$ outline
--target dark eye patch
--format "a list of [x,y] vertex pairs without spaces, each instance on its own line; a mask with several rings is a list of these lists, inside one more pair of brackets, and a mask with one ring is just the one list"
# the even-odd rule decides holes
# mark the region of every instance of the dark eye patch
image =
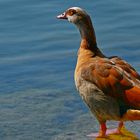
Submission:
[[73,9],[69,9],[71,10],[68,10],[67,14],[71,16],[75,14],[76,12],[77,11]]

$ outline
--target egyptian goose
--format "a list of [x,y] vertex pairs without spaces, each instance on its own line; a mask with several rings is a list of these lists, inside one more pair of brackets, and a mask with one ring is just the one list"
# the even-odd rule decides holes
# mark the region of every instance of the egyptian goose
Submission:
[[75,24],[78,28],[80,32],[81,36],[81,42],[80,47],[78,52],[78,56],[77,63],[75,71],[75,83],[76,87],[80,94],[82,98],[88,106],[90,110],[95,116],[99,122],[100,126],[100,129],[97,137],[105,137],[107,134],[106,120],[115,120],[119,121],[119,124],[116,133],[121,133],[121,129],[124,121],[135,120],[140,120],[140,76],[132,66],[122,59],[116,56],[110,57],[105,56],[99,49],[97,45],[96,38],[93,26],[89,15],[82,9],[78,7],[72,7],[67,10],[62,14],[56,17],[59,19],[66,19],[70,22]]

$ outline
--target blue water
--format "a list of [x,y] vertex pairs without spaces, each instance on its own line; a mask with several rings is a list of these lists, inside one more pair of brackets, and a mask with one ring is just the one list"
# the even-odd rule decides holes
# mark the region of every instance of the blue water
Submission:
[[[93,21],[99,47],[107,56],[117,55],[125,59],[135,67],[138,72],[140,72],[140,1],[122,0],[113,1],[111,0],[101,1],[97,0],[84,2],[79,0],[63,1],[54,0],[50,1],[46,0],[11,0],[0,0],[0,139],[3,140],[84,140],[89,139],[85,136],[91,132],[98,130],[98,124],[95,118],[90,113],[85,105],[82,101],[77,92],[74,85],[73,75],[76,62],[77,52],[80,41],[80,36],[78,30],[72,25],[66,21],[61,21],[56,19],[56,16],[69,7],[74,6],[79,6],[87,10]],[[128,122],[127,127],[133,132],[140,136],[138,133],[140,132],[139,122]],[[111,121],[110,126],[116,126]]]

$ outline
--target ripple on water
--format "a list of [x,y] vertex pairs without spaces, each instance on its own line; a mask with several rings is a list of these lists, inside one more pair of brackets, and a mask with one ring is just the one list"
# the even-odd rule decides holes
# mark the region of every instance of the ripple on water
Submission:
[[[80,36],[78,30],[72,25],[65,21],[59,21],[55,17],[69,7],[74,6],[78,6],[82,7],[88,11],[94,21],[94,25],[97,37],[98,44],[102,50],[107,55],[118,55],[130,62],[139,72],[139,54],[140,50],[139,46],[140,42],[139,40],[140,32],[139,28],[140,14],[139,1],[131,2],[118,0],[114,1],[109,0],[105,1],[100,1],[96,0],[90,4],[86,1],[81,3],[81,0],[73,1],[74,0],[62,2],[54,0],[52,1],[40,0],[13,0],[12,3],[8,0],[0,0],[0,7],[1,10],[0,15],[0,61],[0,120],[0,138],[7,140],[24,139],[34,140],[38,139],[47,140],[55,140],[69,140],[74,139],[84,140],[88,138],[85,136],[91,132],[97,132],[99,127],[97,121],[90,113],[75,89],[73,77],[74,69],[76,62],[77,52],[80,40]],[[126,125],[130,131],[135,132],[140,138],[139,131],[140,133],[139,122],[128,122]],[[116,127],[116,124],[110,122],[108,126]]]

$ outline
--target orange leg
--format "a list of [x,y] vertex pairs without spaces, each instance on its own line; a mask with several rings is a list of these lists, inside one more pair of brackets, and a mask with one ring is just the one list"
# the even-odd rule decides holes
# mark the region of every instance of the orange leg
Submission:
[[104,122],[100,124],[100,128],[99,135],[96,137],[105,137],[106,135],[106,130],[107,130],[106,126],[106,122]]
[[[121,130],[124,125],[123,121],[120,121],[118,125],[118,127],[115,131],[115,128],[113,133],[112,131],[112,134],[120,134],[118,135],[122,134]],[[110,132],[110,134],[111,134],[111,133]]]
[[124,125],[123,121],[120,121],[117,129],[107,129],[106,124],[106,122],[104,122],[100,123],[100,128],[99,133],[92,133],[86,136],[92,137],[96,138],[94,137],[100,138],[104,138],[108,136],[106,135],[115,134],[122,134],[121,130]]
[[100,128],[99,133],[92,133],[86,136],[91,137],[98,138],[102,138],[106,137],[106,130],[107,130],[106,126],[106,122],[102,122],[101,124],[100,122]]
[[107,131],[106,124],[107,123],[101,123],[100,128],[101,126],[99,133],[100,134],[96,137],[105,137],[110,134],[122,134],[121,130],[124,125],[123,121],[120,121],[117,129],[108,129]]
[[121,130],[124,125],[123,121],[120,121],[118,126],[117,133],[120,134],[122,133]]

